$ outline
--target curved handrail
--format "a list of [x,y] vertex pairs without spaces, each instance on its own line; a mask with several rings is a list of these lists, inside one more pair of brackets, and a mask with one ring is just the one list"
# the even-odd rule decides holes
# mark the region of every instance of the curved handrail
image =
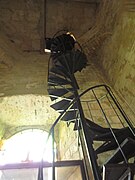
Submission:
[[[93,89],[101,87],[110,88],[108,89],[112,92],[110,93],[113,93],[111,89],[108,85],[104,84],[99,84],[101,85],[96,85],[89,88],[84,91],[77,96],[79,97],[74,98],[70,103],[68,107],[64,110],[63,111],[53,124],[52,127],[51,127],[49,132],[54,128],[59,121],[64,115],[71,105],[73,105],[75,102],[76,101],[81,98],[84,94]],[[115,98],[114,94],[113,95]],[[118,101],[117,103],[119,103]],[[122,110],[122,107],[121,108]],[[134,133],[134,130],[133,131]]]
[[[133,135],[134,135],[134,128],[130,125],[130,121],[127,119],[128,118],[123,115],[126,115],[122,113],[124,112],[118,101],[116,101],[116,98],[114,94],[110,94],[113,93],[111,89],[108,85],[104,84],[99,84],[101,85],[96,85],[87,89],[71,101],[67,108],[63,111],[53,124],[51,128],[50,129],[48,136],[49,139],[49,137],[52,133],[53,132],[55,127],[60,120],[64,115],[70,107],[71,106],[79,99],[85,94],[91,90],[101,87],[104,87],[111,97],[115,103],[124,117],[124,118],[129,126],[130,129]],[[125,161],[127,164],[127,160],[122,149],[121,148],[121,147],[118,141],[116,136],[111,127],[109,124],[110,123],[108,123],[110,130],[118,146]]]
[[89,88],[79,95],[77,96],[79,97],[74,98],[70,103],[67,108],[63,110],[63,111],[55,121],[52,125],[49,131],[48,137],[51,135],[52,131],[60,120],[64,115],[70,106],[74,104],[76,100],[77,100],[86,93],[94,88],[105,86],[108,86],[104,84],[100,85],[97,85],[90,88]]
[[[104,84],[99,84],[101,85],[96,85],[91,87],[87,89],[81,93],[76,97],[73,99],[72,99],[67,108],[63,110],[63,111],[55,121],[51,127],[49,131],[48,137],[46,143],[49,139],[50,135],[54,133],[54,129],[55,127],[61,119],[72,105],[77,101],[85,94],[88,92],[97,88],[104,87],[107,92],[109,92],[106,94],[109,94],[113,101],[116,105],[119,110],[123,116],[128,125],[130,130],[131,130],[131,131],[134,136],[134,128],[130,122],[124,111],[116,98],[111,89],[108,85]],[[113,130],[108,121],[107,119],[107,121],[108,125],[112,134],[117,145],[118,146],[122,156],[123,156],[125,163],[128,164],[128,162],[124,152],[123,151],[119,142],[117,139],[117,138],[114,132],[113,131]],[[105,117],[106,118],[107,118],[105,114],[104,113]]]
[[107,91],[115,103],[118,108],[125,119],[127,123],[128,124],[131,131],[134,136],[135,136],[135,132],[133,131],[135,131],[133,126],[129,120],[123,109],[118,101],[115,96],[110,87],[111,86],[109,86],[105,84],[100,84],[102,85],[96,85],[87,89],[79,95],[79,98],[83,96],[84,94],[93,89],[100,87],[105,87]]

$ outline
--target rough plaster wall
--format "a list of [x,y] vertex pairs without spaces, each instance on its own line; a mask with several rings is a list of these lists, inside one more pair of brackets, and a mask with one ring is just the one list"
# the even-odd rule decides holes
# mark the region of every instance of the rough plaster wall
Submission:
[[[56,1],[52,0],[47,2],[46,7],[46,12],[44,12],[44,8],[43,1],[31,0],[27,0],[23,1],[19,0],[0,0],[0,30],[3,31],[10,41],[18,46],[23,50],[33,51],[36,50],[40,50],[41,43],[46,33],[47,37],[51,37],[58,31],[64,29],[68,29],[74,33],[77,37],[88,31],[93,25],[95,19],[94,19],[96,11],[96,4],[94,4],[64,1],[64,2],[60,0]],[[45,21],[43,19],[45,15]],[[46,27],[43,27],[46,23]]]
[[47,13],[46,17],[47,19],[46,26],[47,36],[48,36],[52,37],[58,30],[67,29],[73,33],[76,37],[78,37],[82,35],[89,30],[92,26],[95,20],[96,8],[96,4],[93,3],[93,4],[74,1],[63,1],[59,0],[55,1],[56,0],[52,0],[47,3]]
[[113,27],[118,17],[117,15],[120,13],[122,5],[123,5],[123,0],[118,0],[120,1],[115,0],[111,1],[105,0],[100,0],[100,3],[97,9],[97,12],[95,18],[95,22],[90,30],[83,34],[79,39],[80,42],[83,48],[85,53],[90,57],[90,60],[97,59],[96,54],[98,50],[99,50],[105,39],[111,35],[112,33]]
[[103,73],[102,72],[95,64],[96,63],[93,63],[89,57],[88,55],[87,60],[88,58],[88,64],[85,69],[84,68],[81,72],[77,72],[75,75],[80,88],[79,91],[80,93],[87,89],[88,88],[92,87],[93,86],[101,84],[105,84],[106,82],[106,78],[105,78]]
[[0,35],[0,92],[1,96],[15,95],[20,94],[47,94],[47,82],[48,60],[49,56],[45,55],[41,55],[37,53],[23,53],[18,49],[12,43],[8,41],[6,37],[1,34]]
[[4,136],[5,139],[9,137],[16,132],[28,128],[28,126],[32,128],[39,128],[49,130],[50,125],[53,123],[56,118],[57,114],[54,110],[49,107],[51,102],[47,92],[47,82],[48,60],[48,56],[42,55],[35,53],[36,54],[27,53],[23,53],[18,49],[10,42],[7,39],[3,34],[0,34],[0,126],[1,124],[0,136]]
[[81,171],[79,166],[70,166],[68,167],[61,167],[57,168],[57,179],[60,180],[64,180],[62,179],[67,180],[82,180]]
[[135,37],[135,30],[134,32],[135,24],[135,14],[134,10],[133,12],[128,9],[121,14],[119,19],[116,23],[112,36],[106,41],[99,52],[99,57],[100,55],[99,61],[107,78],[109,81],[111,86],[122,95],[134,111],[135,111],[135,105],[134,107],[135,101]]
[[76,167],[76,168],[72,174],[70,172],[70,176],[69,174],[68,180],[82,180],[81,172],[80,167]]
[[31,0],[26,1],[16,0],[11,0],[13,1],[7,0],[1,0],[0,3],[0,30],[4,32],[8,37],[11,42],[16,44],[16,45],[22,47],[20,48],[24,50],[31,49],[40,49],[40,40],[41,36],[40,27],[40,7],[41,1]]
[[50,108],[50,98],[43,95],[34,95],[30,94],[32,95],[22,95],[7,97],[0,98],[0,136],[5,139],[9,137],[17,132],[30,128],[38,128],[47,131],[50,129],[52,124],[55,120],[58,115],[54,110]]
[[72,160],[76,159],[74,160],[80,159],[80,155],[78,149],[78,145],[77,132],[73,131],[74,125],[75,124],[71,124],[68,128],[65,122],[61,122],[60,125],[59,142],[59,146],[58,148],[60,153],[58,154],[60,155],[59,158],[61,160]]
[[109,85],[119,94],[124,97],[133,110],[134,112],[135,94],[134,89],[135,85],[134,74],[135,73],[134,66],[134,51],[135,53],[134,46],[134,22],[135,6],[133,0],[121,0],[119,1],[115,0],[113,1],[101,0],[101,2],[97,12],[95,23],[92,28],[81,37],[79,38],[80,42],[84,49],[85,53],[89,56],[89,60],[93,62],[98,68],[98,65],[100,69],[105,75]]

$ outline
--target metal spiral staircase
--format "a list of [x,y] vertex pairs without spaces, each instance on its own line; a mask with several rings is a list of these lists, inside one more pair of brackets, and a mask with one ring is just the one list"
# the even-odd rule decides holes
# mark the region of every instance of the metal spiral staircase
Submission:
[[[56,120],[51,128],[50,133],[54,134],[54,129],[57,123],[61,120],[66,122],[68,126],[72,123],[74,123],[74,131],[78,131],[79,139],[84,157],[84,161],[86,174],[86,179],[105,180],[121,180],[127,179],[134,180],[135,168],[134,160],[135,154],[135,131],[134,127],[127,116],[114,95],[110,88],[106,85],[100,85],[92,87],[80,94],[77,93],[79,88],[74,74],[78,71],[80,71],[87,66],[87,59],[81,47],[71,35],[64,32],[56,34],[53,38],[49,40],[47,45],[51,52],[49,63],[48,76],[48,92],[53,104],[50,106],[61,114]],[[96,105],[100,111],[102,118],[105,122],[100,125],[96,121],[93,121],[93,117],[86,117],[85,112],[83,97],[86,97],[87,101],[84,101],[88,108],[91,103],[95,103],[94,106]],[[108,115],[103,105],[104,101],[108,103],[108,105],[112,110],[116,117],[119,122],[120,128],[114,128],[111,123]],[[101,156],[103,160],[106,153],[108,155],[106,160],[99,161]],[[93,100],[88,100],[89,95]]]

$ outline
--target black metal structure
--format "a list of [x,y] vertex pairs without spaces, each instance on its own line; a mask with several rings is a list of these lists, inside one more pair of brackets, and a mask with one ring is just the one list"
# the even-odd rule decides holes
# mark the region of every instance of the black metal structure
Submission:
[[[56,120],[52,126],[50,133],[54,135],[54,129],[57,123],[61,120],[65,121],[69,125],[74,122],[74,130],[78,131],[79,139],[81,143],[82,151],[84,155],[84,160],[87,179],[91,179],[91,176],[96,180],[101,180],[102,178],[105,180],[113,180],[124,179],[128,178],[128,179],[132,180],[135,173],[135,169],[134,162],[130,163],[135,156],[135,131],[134,127],[126,114],[117,100],[110,88],[106,85],[100,85],[92,87],[88,89],[79,95],[78,92],[79,87],[76,80],[74,75],[76,71],[80,71],[87,66],[87,59],[82,49],[76,41],[71,35],[64,32],[65,34],[59,33],[54,36],[51,40],[50,46],[51,54],[49,62],[48,77],[48,92],[51,99],[54,103],[50,106],[61,114]],[[86,102],[89,110],[90,104],[94,102],[99,109],[103,120],[104,120],[105,127],[100,125],[95,121],[94,123],[92,116],[88,119],[85,115],[85,111],[83,109],[83,96],[86,95],[92,97],[92,100]],[[122,128],[114,128],[110,122],[110,119],[103,105],[105,101],[111,109],[117,118]],[[104,156],[105,152],[109,153],[108,159],[104,162],[100,163],[100,156]],[[55,180],[55,173],[54,158],[53,161],[53,180]],[[123,171],[117,171],[117,176],[116,174],[112,175],[117,168],[116,164]],[[99,96],[98,90],[104,94]],[[90,170],[93,174],[91,175]]]
[[[10,178],[17,180],[15,179],[19,179],[19,176],[17,175],[20,175],[20,179],[27,179],[25,178],[32,180],[36,179],[36,177],[41,180],[51,178],[47,175],[51,175],[47,173],[46,172],[52,167],[52,163],[46,162],[42,162],[42,164],[39,162],[31,162],[27,163],[20,163],[12,164],[0,165],[0,171],[2,172],[1,175],[1,179],[12,179]],[[84,165],[82,161],[83,160],[77,160],[71,161],[72,160],[68,161],[58,161],[54,163],[54,165],[57,169],[57,171],[67,172],[66,171],[70,172],[69,171],[69,167],[74,173],[75,168],[78,168],[79,170],[80,176],[81,176],[83,180],[86,180],[86,178],[84,170]],[[64,173],[62,174],[63,180],[65,176],[65,174]],[[37,175],[37,171],[38,169],[38,173]],[[46,175],[47,177],[44,176]],[[40,166],[40,170],[39,168]],[[63,170],[64,167],[64,171]],[[35,170],[35,174],[34,172]],[[27,173],[27,177],[26,175]],[[58,178],[59,180],[59,177]]]

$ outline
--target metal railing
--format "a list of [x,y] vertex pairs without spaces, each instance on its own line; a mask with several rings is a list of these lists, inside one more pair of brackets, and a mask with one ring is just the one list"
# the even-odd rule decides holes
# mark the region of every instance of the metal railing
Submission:
[[[60,115],[56,120],[52,126],[50,130],[49,137],[51,134],[54,140],[55,135],[54,133],[54,129],[58,122],[62,119],[65,114],[70,108],[74,103],[77,103],[78,108],[78,112],[76,118],[76,122],[74,123],[78,124],[77,129],[83,153],[84,154],[85,168],[87,174],[87,178],[90,179],[91,177],[90,178],[91,175],[97,180],[102,178],[99,166],[97,162],[95,150],[93,147],[93,141],[89,136],[88,132],[88,128],[85,121],[85,109],[83,112],[83,102],[86,102],[80,99],[89,92],[91,91],[93,95],[94,99],[90,100],[91,101],[86,101],[88,104],[92,102],[96,102],[96,103],[100,108],[101,113],[102,111],[103,118],[105,121],[120,151],[123,157],[124,162],[128,165],[128,160],[125,155],[123,151],[115,133],[117,129],[112,127],[110,122],[109,122],[107,114],[105,112],[101,101],[105,98],[109,103],[109,107],[111,107],[118,118],[120,123],[121,123],[124,129],[125,125],[125,121],[129,128],[129,129],[133,136],[135,135],[134,132],[134,128],[129,119],[114,95],[109,86],[102,84],[104,85],[100,85],[92,87],[86,90],[82,93],[80,95],[76,94],[76,98],[75,98],[71,101],[69,105]],[[103,88],[106,93],[99,98],[96,93],[96,90],[100,88]],[[55,180],[55,160],[54,162],[55,157],[54,150],[53,152],[53,160],[52,165],[53,171],[53,180]],[[89,174],[89,168],[91,168],[92,166],[92,175],[91,172]],[[53,146],[54,148],[54,143]]]

